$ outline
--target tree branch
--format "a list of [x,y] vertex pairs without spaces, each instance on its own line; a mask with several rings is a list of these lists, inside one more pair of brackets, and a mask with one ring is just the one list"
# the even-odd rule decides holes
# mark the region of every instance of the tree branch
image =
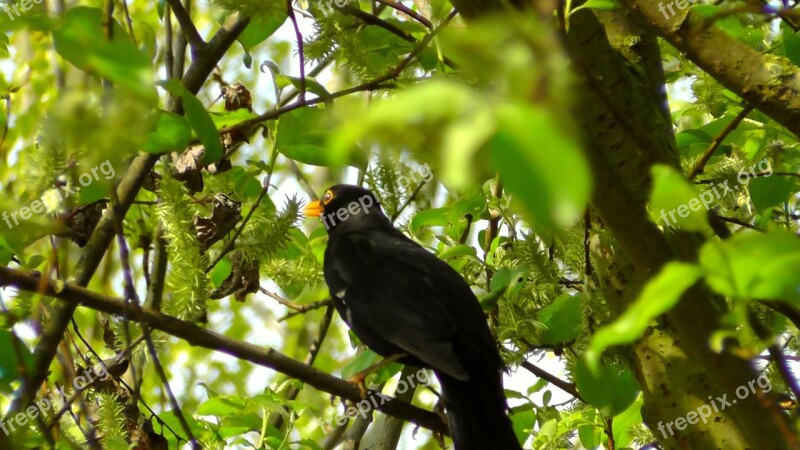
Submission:
[[[358,388],[344,380],[334,377],[315,368],[295,360],[271,348],[265,349],[255,345],[232,339],[189,322],[145,308],[128,310],[131,320],[144,324],[186,341],[190,344],[227,354],[236,358],[273,369],[321,390],[351,401],[361,401],[362,397]],[[126,306],[123,300],[95,292],[72,283],[65,283],[42,279],[40,274],[20,271],[0,266],[0,286],[9,286],[62,300],[74,309],[79,305],[117,316],[123,316]],[[403,402],[393,400],[384,403],[377,408],[383,412],[437,432],[450,435],[447,426],[438,415]]]
[[574,384],[566,382],[533,364],[527,361],[522,361],[521,366],[536,376],[547,381],[573,397],[586,403],[576,389]]
[[184,7],[180,0],[167,0],[173,13],[179,24],[184,35],[187,39],[191,49],[193,56],[197,54],[203,50],[207,44],[201,37],[190,16],[188,11]]
[[662,3],[649,0],[621,0],[622,4],[641,15],[655,30],[662,37],[723,85],[784,126],[796,135],[800,136],[800,81],[797,75],[799,68],[786,59],[772,54],[760,52],[714,26],[690,8],[682,10],[671,16],[659,9],[664,7]]
[[688,176],[689,181],[693,179],[700,173],[703,172],[704,168],[708,161],[729,134],[735,130],[738,126],[754,108],[752,105],[746,105],[740,113],[724,128],[720,134],[716,136],[709,146],[707,150],[697,162]]

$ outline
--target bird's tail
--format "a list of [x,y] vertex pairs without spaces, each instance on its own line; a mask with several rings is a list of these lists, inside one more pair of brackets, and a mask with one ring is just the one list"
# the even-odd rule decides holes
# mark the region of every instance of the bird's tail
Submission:
[[461,381],[441,373],[437,374],[441,384],[451,433],[453,437],[455,450],[522,450],[513,430],[511,421],[506,414],[507,407],[502,385],[502,374],[498,371],[495,377],[483,378],[473,377],[467,381]]

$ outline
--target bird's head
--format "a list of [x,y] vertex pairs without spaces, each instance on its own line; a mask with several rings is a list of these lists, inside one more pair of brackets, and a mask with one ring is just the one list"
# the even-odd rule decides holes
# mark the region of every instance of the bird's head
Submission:
[[304,216],[309,217],[319,217],[329,234],[337,227],[345,223],[363,223],[377,219],[381,221],[387,221],[376,196],[369,190],[353,185],[339,184],[331,187],[325,191],[319,201],[312,201],[304,210]]

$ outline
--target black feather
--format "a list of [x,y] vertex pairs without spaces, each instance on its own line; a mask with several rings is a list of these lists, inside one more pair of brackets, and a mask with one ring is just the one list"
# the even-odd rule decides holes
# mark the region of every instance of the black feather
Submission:
[[394,228],[381,210],[376,197],[369,191],[355,186],[338,185],[329,189],[323,199],[323,222],[328,229],[329,239],[325,254],[324,268],[325,278],[338,312],[361,340],[375,352],[387,357],[402,353],[409,355],[400,362],[433,369],[441,383],[448,419],[456,450],[514,450],[521,449],[505,411],[507,407],[502,385],[502,361],[480,305],[468,285],[454,269]]

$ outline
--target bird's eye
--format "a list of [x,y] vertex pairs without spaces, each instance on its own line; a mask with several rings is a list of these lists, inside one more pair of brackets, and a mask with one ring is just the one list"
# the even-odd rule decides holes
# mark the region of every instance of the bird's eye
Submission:
[[321,202],[323,205],[327,205],[333,199],[333,195],[331,191],[329,190],[325,192],[321,200]]

